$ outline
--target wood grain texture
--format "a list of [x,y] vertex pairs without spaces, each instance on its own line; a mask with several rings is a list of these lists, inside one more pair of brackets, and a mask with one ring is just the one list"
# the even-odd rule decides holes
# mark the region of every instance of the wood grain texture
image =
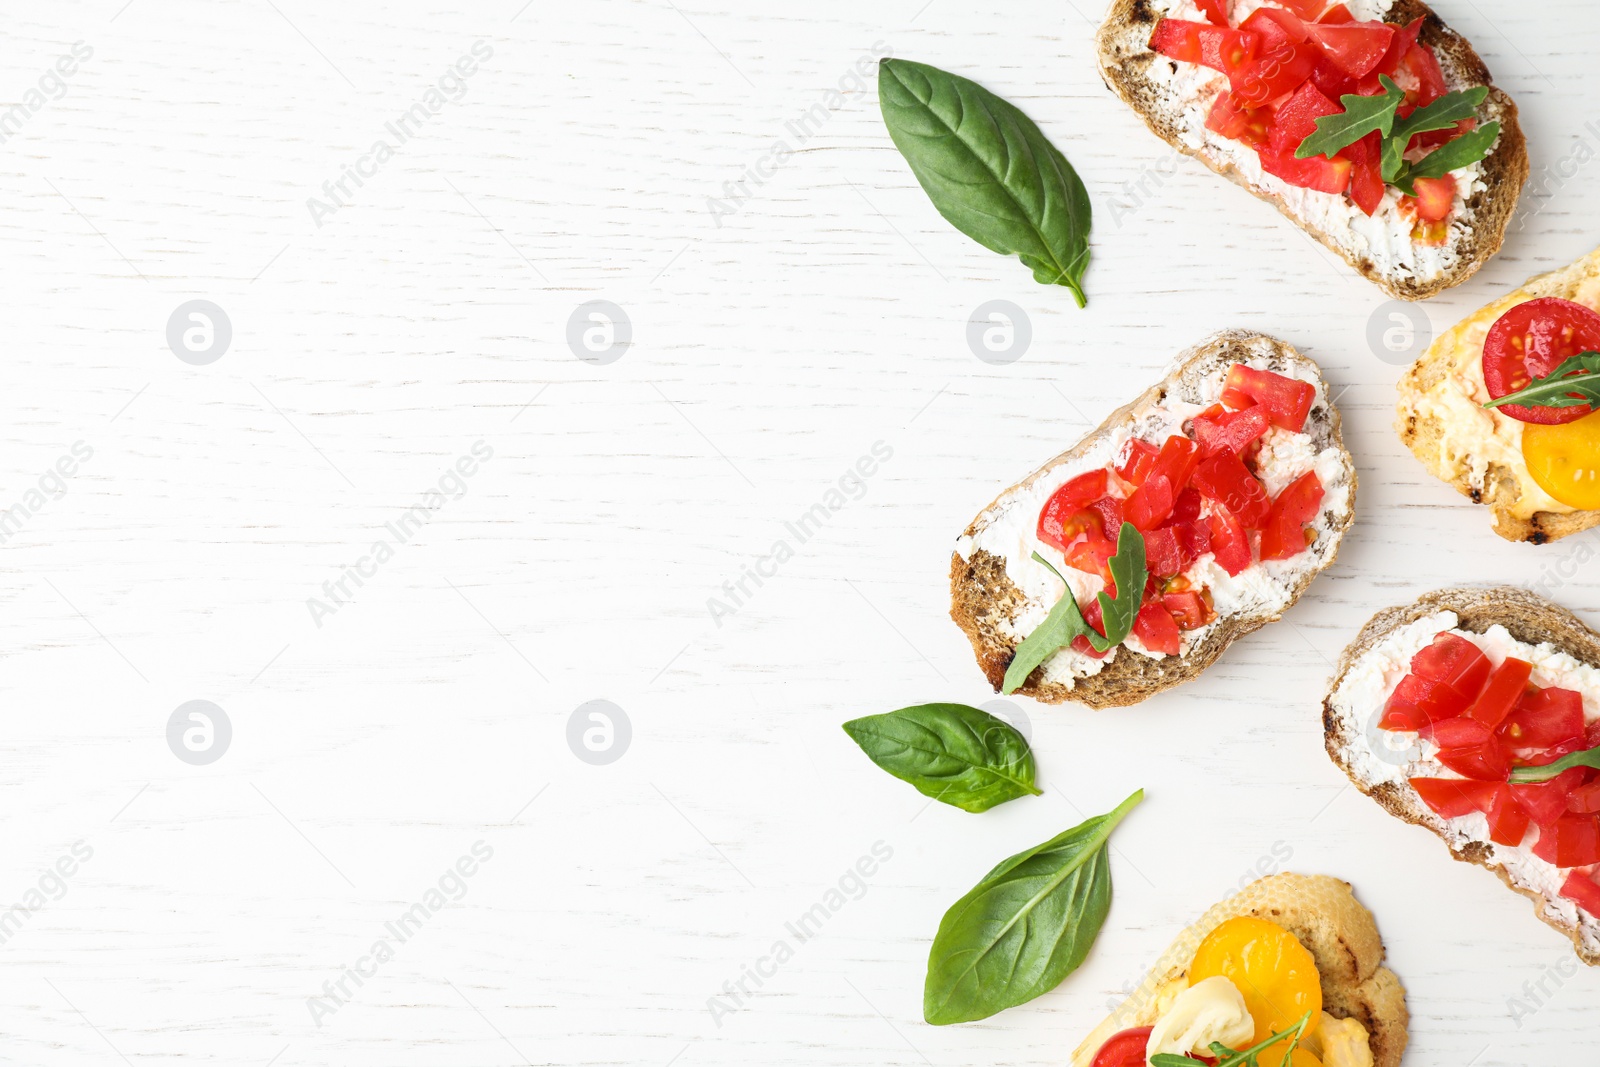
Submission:
[[[1098,81],[1088,4],[818,1],[801,9],[695,0],[316,5],[300,0],[99,0],[19,7],[0,17],[0,115],[80,40],[94,53],[0,149],[0,266],[11,340],[0,373],[0,509],[17,502],[80,439],[94,455],[0,550],[0,899],[18,902],[81,839],[94,853],[0,948],[0,1059],[23,1064],[604,1064],[1057,1064],[1185,923],[1264,864],[1347,877],[1377,916],[1416,1020],[1410,1064],[1586,1062],[1600,975],[1566,973],[1570,950],[1487,874],[1453,864],[1353,791],[1321,751],[1317,705],[1338,651],[1373,610],[1448,583],[1558,579],[1552,595],[1594,620],[1600,604],[1588,534],[1542,550],[1500,542],[1481,512],[1426,476],[1390,431],[1395,366],[1365,340],[1382,295],[1263,206],[1192,164],[1179,164]],[[837,724],[922,700],[987,700],[961,632],[946,618],[949,545],[976,508],[1138,391],[1183,347],[1228,325],[1285,337],[1334,381],[1361,476],[1358,517],[1335,566],[1282,621],[1237,644],[1201,681],[1132,709],[1104,714],[1025,703],[1047,794],[977,817],[938,807],[869,766]],[[1079,168],[1098,212],[1085,311],[941,222],[882,131],[871,86],[828,98],[876,44],[979,80],[1024,108]],[[935,1029],[920,1022],[921,973],[939,915],[995,862],[1111,805],[1141,784],[1150,797],[1117,834],[1113,913],[1087,965],[1052,995],[977,1025]],[[1436,332],[1506,288],[1591,250],[1600,231],[1600,131],[1587,127],[1600,25],[1578,1],[1445,0],[1439,11],[1470,39],[1521,107],[1536,176],[1502,254],[1463,287],[1422,306]],[[493,57],[319,229],[306,206],[481,39]],[[305,607],[480,440],[494,456],[320,628]],[[320,1027],[306,1006],[481,839],[494,856]],[[713,620],[706,601],[754,564],[880,440],[894,455],[730,617]],[[758,962],[880,840],[894,855],[734,1013],[714,1019],[706,1003]],[[166,748],[167,717],[191,698],[225,707],[235,735],[223,759],[193,768]],[[167,349],[167,317],[194,297],[223,306],[235,336],[222,360],[194,368]],[[1027,311],[1033,345],[1009,367],[977,361],[964,336],[972,309],[999,298]],[[591,767],[567,748],[567,717],[595,697],[626,709],[634,740],[616,763]],[[635,336],[620,361],[593,367],[567,348],[568,317],[590,299],[623,306]],[[759,162],[766,173],[730,215],[707,209]]]

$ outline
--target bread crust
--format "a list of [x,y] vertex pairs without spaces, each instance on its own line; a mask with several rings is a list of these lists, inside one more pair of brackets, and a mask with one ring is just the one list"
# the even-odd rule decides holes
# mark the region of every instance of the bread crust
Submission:
[[1499,623],[1516,639],[1532,644],[1547,643],[1581,661],[1600,666],[1600,635],[1567,609],[1529,591],[1513,586],[1478,588],[1447,588],[1424,595],[1412,604],[1388,608],[1375,614],[1341,655],[1337,674],[1322,705],[1326,751],[1356,787],[1397,818],[1425,828],[1439,837],[1456,860],[1484,867],[1497,875],[1512,890],[1536,902],[1538,918],[1571,939],[1579,957],[1588,965],[1600,965],[1600,949],[1585,947],[1582,928],[1548,912],[1540,893],[1515,885],[1504,867],[1490,863],[1490,845],[1469,840],[1458,847],[1446,837],[1444,820],[1426,807],[1412,788],[1391,783],[1364,783],[1353,767],[1352,757],[1364,740],[1351,724],[1342,722],[1334,707],[1334,696],[1359,658],[1398,628],[1442,610],[1456,612],[1459,627],[1478,634]]
[[[1126,651],[1115,654],[1097,674],[1077,679],[1072,687],[1044,680],[1042,664],[1017,692],[1047,703],[1072,701],[1099,708],[1130,705],[1198,676],[1234,641],[1281,617],[1281,611],[1255,615],[1234,615],[1220,621],[1200,644],[1179,657],[1156,659]],[[985,514],[1011,492],[1034,482],[1061,464],[1073,462],[1130,419],[1137,409],[1160,401],[1168,392],[1197,384],[1223,365],[1259,356],[1258,347],[1270,345],[1269,367],[1280,370],[1292,366],[1316,368],[1314,363],[1283,341],[1252,331],[1228,329],[1180,355],[1168,375],[1132,401],[1111,413],[1099,427],[1016,485],[1002,492],[963,532],[968,538],[981,530]],[[968,636],[979,665],[998,693],[1017,646],[1002,627],[1020,611],[1027,599],[1008,578],[1005,558],[975,549],[969,559],[953,552],[951,562],[952,618]],[[1354,462],[1342,442],[1340,415],[1331,400],[1318,401],[1306,423],[1318,450],[1337,445],[1348,477],[1349,496],[1343,517],[1312,550],[1324,554],[1320,565],[1309,570],[1296,585],[1284,609],[1293,604],[1319,572],[1333,563],[1340,540],[1352,521],[1356,478]]]
[[[1541,297],[1575,298],[1582,289],[1600,285],[1600,249],[1561,269],[1534,276],[1521,287],[1479,310],[1439,337],[1399,380],[1395,427],[1400,439],[1429,471],[1475,502],[1489,506],[1496,534],[1508,540],[1544,544],[1600,525],[1600,510],[1551,511],[1538,510],[1525,517],[1517,513],[1527,491],[1518,474],[1502,463],[1490,463],[1480,487],[1473,484],[1468,466],[1450,461],[1443,446],[1448,431],[1441,417],[1422,404],[1422,397],[1438,386],[1462,357],[1481,359],[1482,346],[1464,336],[1480,325],[1490,324],[1514,306]],[[1476,354],[1462,350],[1471,344]]]
[[1073,1053],[1071,1067],[1088,1067],[1105,1041],[1122,1029],[1153,1025],[1159,1014],[1156,992],[1169,982],[1183,977],[1201,941],[1224,920],[1247,915],[1275,922],[1292,932],[1313,955],[1320,973],[1325,1011],[1338,1018],[1356,1018],[1367,1030],[1375,1067],[1398,1067],[1408,1041],[1409,1016],[1403,986],[1394,972],[1383,966],[1384,946],[1373,915],[1355,897],[1350,884],[1330,876],[1283,873],[1258,880],[1212,907],[1171,944],[1132,995],[1095,1028]]
[[1108,87],[1130,106],[1158,137],[1269,203],[1394,298],[1411,301],[1426,299],[1469,278],[1501,248],[1506,230],[1530,170],[1525,136],[1520,126],[1517,107],[1509,95],[1492,83],[1489,71],[1468,40],[1449,28],[1422,0],[1395,0],[1383,18],[1403,25],[1422,17],[1419,40],[1434,49],[1450,90],[1486,86],[1490,89],[1480,113],[1502,124],[1500,138],[1483,163],[1484,187],[1465,201],[1473,222],[1453,267],[1428,281],[1383,273],[1372,260],[1342,246],[1338,239],[1295,212],[1282,197],[1258,187],[1226,160],[1185,145],[1175,122],[1152,105],[1156,95],[1147,73],[1152,62],[1168,62],[1145,44],[1160,17],[1147,0],[1114,0],[1096,39],[1101,74]]

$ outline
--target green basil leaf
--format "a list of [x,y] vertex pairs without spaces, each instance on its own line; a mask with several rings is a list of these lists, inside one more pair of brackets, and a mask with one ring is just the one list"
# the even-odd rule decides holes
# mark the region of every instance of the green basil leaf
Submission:
[[1415,195],[1413,180],[1420,178],[1437,178],[1485,158],[1499,135],[1500,123],[1492,121],[1439,147],[1416,163],[1409,165],[1406,172],[1395,184],[1409,195]]
[[1002,693],[1011,694],[1023,685],[1032,671],[1051,655],[1081,635],[1099,652],[1108,651],[1126,639],[1137,616],[1147,578],[1144,536],[1130,523],[1124,522],[1119,532],[1117,553],[1107,562],[1119,592],[1115,599],[1103,591],[1098,594],[1105,634],[1099,634],[1085,619],[1066,580],[1054,566],[1036,552],[1031,555],[1033,559],[1050,569],[1066,587],[1060,600],[1054,605],[1044,621],[1018,645],[1002,682]]
[[1322,155],[1331,159],[1339,151],[1375,131],[1387,138],[1395,121],[1398,107],[1403,101],[1404,94],[1387,75],[1380,75],[1380,81],[1386,91],[1382,95],[1362,96],[1353,94],[1340,96],[1344,111],[1316,119],[1316,131],[1304,139],[1295,154],[1300,160]]
[[1588,404],[1600,405],[1600,353],[1588,352],[1566,358],[1549,374],[1534,381],[1522,389],[1486,402],[1483,406],[1492,408],[1510,404],[1555,407],[1559,408]]
[[1513,783],[1537,783],[1549,781],[1564,771],[1576,767],[1587,767],[1600,769],[1600,746],[1586,750],[1572,753],[1546,765],[1515,767],[1510,774],[1509,781]]
[[847,722],[842,727],[876,765],[930,797],[969,812],[981,812],[1021,796],[1037,794],[1034,759],[1027,741],[1008,723],[977,708],[959,704],[936,703],[909,707]]
[[1018,256],[1041,284],[1062,284],[1071,290],[1080,308],[1087,302],[1080,282],[1090,259],[1091,204],[1083,184],[1063,155],[1045,137],[1035,123],[1013,105],[971,81],[927,65],[899,59],[881,60],[878,89],[883,119],[893,141],[940,214],[964,234],[996,253]]
[[931,947],[924,993],[924,1019],[938,1025],[982,1019],[1050,991],[1082,963],[1104,922],[1111,902],[1108,842],[1111,832],[1144,797],[1141,789],[1108,814],[1094,817],[1046,842],[1003,861],[945,913]]

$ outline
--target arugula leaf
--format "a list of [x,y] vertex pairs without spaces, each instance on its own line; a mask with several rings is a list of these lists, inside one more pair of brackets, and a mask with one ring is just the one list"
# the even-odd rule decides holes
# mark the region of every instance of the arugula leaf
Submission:
[[1492,121],[1442,145],[1416,163],[1406,167],[1394,184],[1408,195],[1415,195],[1414,180],[1418,178],[1437,178],[1485,158],[1498,137],[1501,126],[1499,122]]
[[[1293,1027],[1271,1035],[1257,1045],[1245,1050],[1234,1050],[1218,1042],[1213,1042],[1210,1049],[1217,1060],[1216,1067],[1259,1067],[1259,1057],[1264,1050],[1292,1035],[1290,1043],[1282,1055],[1282,1063],[1289,1064],[1293,1052],[1310,1021],[1311,1016],[1308,1011]],[[1149,1067],[1192,1067],[1196,1061],[1190,1057],[1164,1053],[1158,1053],[1150,1058]]]
[[1515,767],[1510,774],[1509,781],[1513,783],[1537,783],[1549,781],[1564,771],[1576,767],[1587,767],[1600,769],[1600,746],[1586,750],[1572,753],[1546,765]]
[[1551,373],[1536,380],[1521,390],[1487,401],[1483,406],[1491,408],[1511,404],[1562,408],[1591,403],[1600,409],[1600,352],[1586,352],[1565,359]]
[[1470,90],[1450,92],[1427,106],[1416,110],[1409,116],[1397,118],[1390,133],[1382,143],[1382,178],[1387,183],[1394,183],[1406,169],[1404,154],[1412,138],[1418,134],[1450,129],[1462,120],[1473,117],[1489,91],[1485,85]]
[[1071,644],[1075,637],[1083,635],[1097,652],[1105,652],[1119,644],[1130,634],[1140,606],[1147,575],[1143,535],[1131,523],[1125,522],[1119,532],[1116,554],[1110,558],[1109,565],[1118,593],[1115,599],[1103,591],[1098,594],[1105,634],[1098,633],[1085,619],[1065,578],[1046,560],[1035,551],[1032,558],[1050,569],[1067,586],[1061,599],[1054,605],[1044,621],[1017,646],[1002,683],[1002,693],[1011,694],[1023,685],[1032,671],[1054,652]]
[[1090,258],[1091,203],[1083,183],[1066,159],[1026,115],[1010,103],[969,80],[928,65],[892,58],[880,62],[878,87],[882,115],[889,134],[938,212],[959,230],[993,252],[1018,256],[1040,283],[1066,285],[1081,308],[1087,302],[1081,283]]
[[1340,101],[1345,109],[1341,112],[1316,119],[1316,131],[1304,139],[1295,154],[1299,160],[1321,155],[1331,159],[1337,152],[1375,131],[1385,137],[1389,135],[1397,117],[1397,109],[1404,99],[1404,94],[1387,75],[1379,75],[1385,91],[1382,95],[1366,96],[1351,94],[1341,96]]
[[1110,906],[1112,892],[1108,843],[1112,831],[1144,796],[1140,789],[1114,809],[1000,863],[945,913],[931,947],[924,991],[924,1018],[935,1026],[981,1019],[1049,992],[1082,963],[1103,925]]
[[843,724],[843,728],[877,766],[928,796],[968,812],[979,813],[1020,796],[1042,793],[1035,785],[1035,764],[1028,742],[1008,723],[977,708],[961,704],[934,703],[904,708],[892,712],[860,718]]

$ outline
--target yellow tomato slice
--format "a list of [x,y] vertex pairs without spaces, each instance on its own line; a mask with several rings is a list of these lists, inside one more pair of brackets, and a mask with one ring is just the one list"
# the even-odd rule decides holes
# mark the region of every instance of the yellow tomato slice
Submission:
[[[1218,975],[1228,978],[1240,990],[1255,1026],[1254,1044],[1277,1032],[1290,1028],[1309,1011],[1311,1019],[1303,1036],[1309,1036],[1319,1024],[1322,1007],[1320,976],[1313,957],[1294,935],[1275,923],[1251,917],[1237,917],[1220,924],[1205,938],[1197,950],[1188,974],[1190,984]],[[1287,1040],[1262,1051],[1260,1067],[1282,1067]],[[1315,1057],[1298,1049],[1289,1061],[1290,1067],[1316,1067]]]
[[1522,428],[1522,449],[1525,462],[1535,482],[1555,500],[1578,509],[1600,509],[1600,410],[1573,422],[1561,424],[1524,424]]

